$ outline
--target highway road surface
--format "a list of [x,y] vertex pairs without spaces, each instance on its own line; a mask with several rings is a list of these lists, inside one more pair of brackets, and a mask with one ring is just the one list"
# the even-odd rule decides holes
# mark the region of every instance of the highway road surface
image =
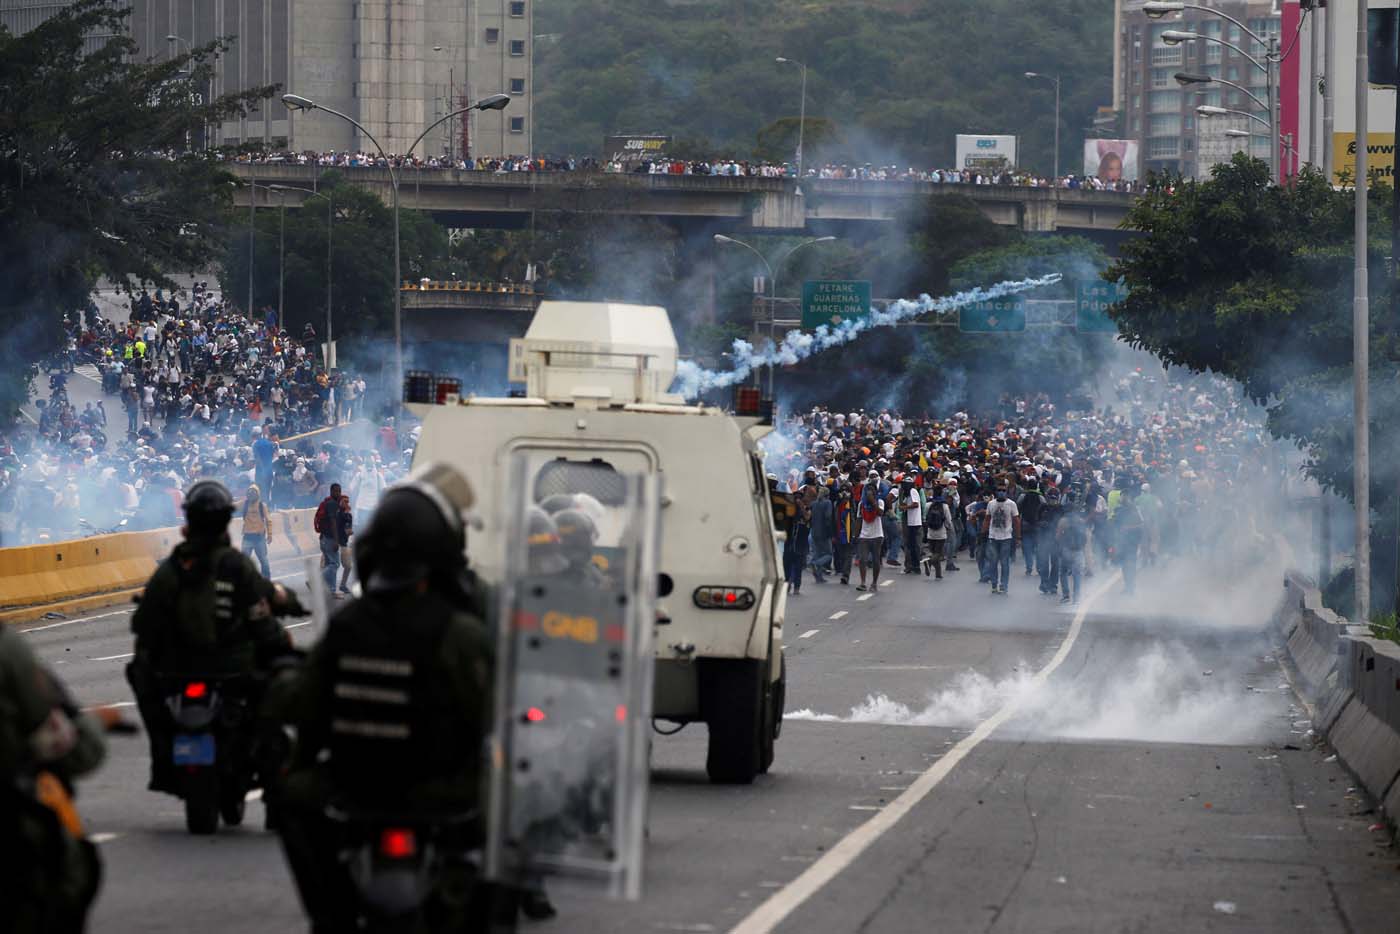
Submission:
[[[522,927],[542,932],[1189,932],[1394,932],[1400,915],[1400,854],[1350,777],[1309,731],[1308,713],[1291,687],[1266,618],[1282,588],[1278,568],[1151,570],[1139,596],[1124,598],[1117,578],[1100,572],[1075,608],[1046,599],[1016,567],[1009,596],[991,596],[968,563],[941,582],[888,569],[877,594],[809,583],[788,603],[788,715],[772,772],[746,787],[713,787],[704,780],[704,726],[656,739],[644,898],[632,904],[557,891],[558,919]],[[106,862],[106,879],[90,929],[96,932],[280,932],[305,928],[288,872],[256,806],[243,828],[205,839],[186,836],[178,800],[146,792],[147,748],[141,737],[114,739],[109,763],[82,787],[81,808]],[[85,703],[130,702],[122,671],[130,645],[127,611],[115,609],[25,625],[29,638]],[[300,587],[295,565],[276,569]]]

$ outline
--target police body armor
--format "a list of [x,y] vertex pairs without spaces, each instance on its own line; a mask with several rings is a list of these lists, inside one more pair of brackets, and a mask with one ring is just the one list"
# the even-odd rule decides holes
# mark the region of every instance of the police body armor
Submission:
[[[477,750],[461,726],[440,714],[446,705],[428,694],[432,689],[431,673],[439,664],[440,646],[451,616],[451,608],[434,596],[408,599],[413,612],[402,612],[407,607],[372,599],[360,601],[339,613],[327,636],[327,646],[334,659],[330,732],[331,768],[336,786],[356,798],[372,787],[379,796],[391,788],[401,790],[428,779],[468,771],[474,766]],[[385,627],[381,621],[387,612],[397,616],[395,627]]]

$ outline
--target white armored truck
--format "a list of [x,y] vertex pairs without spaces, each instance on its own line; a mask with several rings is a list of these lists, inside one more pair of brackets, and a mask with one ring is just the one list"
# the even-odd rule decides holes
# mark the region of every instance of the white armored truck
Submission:
[[[478,491],[502,490],[508,485],[505,473],[528,461],[533,502],[543,502],[557,493],[585,491],[607,506],[611,473],[654,473],[661,479],[658,619],[654,636],[654,719],[683,724],[704,721],[709,729],[707,772],[713,782],[746,783],[770,767],[782,720],[785,686],[782,633],[786,597],[768,487],[757,442],[771,430],[771,420],[688,403],[667,391],[676,373],[677,345],[665,308],[611,303],[547,301],[540,306],[524,338],[510,342],[511,381],[526,386],[521,397],[446,399],[447,404],[410,406],[424,422],[414,462],[447,461],[464,471]],[[490,585],[503,579],[502,520],[498,510],[483,509],[468,548],[475,570]],[[597,561],[606,566],[607,529],[601,529]]]

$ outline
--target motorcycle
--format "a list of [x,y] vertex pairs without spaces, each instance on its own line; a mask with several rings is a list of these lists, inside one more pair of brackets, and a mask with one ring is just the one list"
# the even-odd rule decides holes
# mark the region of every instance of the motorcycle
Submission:
[[187,831],[193,835],[215,834],[221,817],[225,826],[238,826],[243,821],[247,793],[256,786],[252,743],[253,715],[246,677],[239,675],[166,675],[161,676],[162,692],[175,729],[169,754],[177,775],[175,793],[184,800]]
[[337,862],[344,870],[349,890],[341,903],[351,914],[352,929],[379,932],[415,932],[459,928],[450,918],[485,919],[488,915],[492,888],[481,882],[480,815],[474,811],[457,814],[410,815],[359,810],[332,805],[324,813],[335,835]]

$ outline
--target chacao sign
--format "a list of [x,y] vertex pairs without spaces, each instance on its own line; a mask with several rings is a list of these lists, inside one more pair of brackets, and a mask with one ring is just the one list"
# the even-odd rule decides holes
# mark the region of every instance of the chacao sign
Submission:
[[[1372,180],[1390,181],[1394,173],[1395,157],[1395,133],[1369,133],[1367,143],[1367,157],[1368,177]],[[1355,133],[1333,133],[1333,183],[1338,184],[1350,184],[1355,180],[1357,143]]]

